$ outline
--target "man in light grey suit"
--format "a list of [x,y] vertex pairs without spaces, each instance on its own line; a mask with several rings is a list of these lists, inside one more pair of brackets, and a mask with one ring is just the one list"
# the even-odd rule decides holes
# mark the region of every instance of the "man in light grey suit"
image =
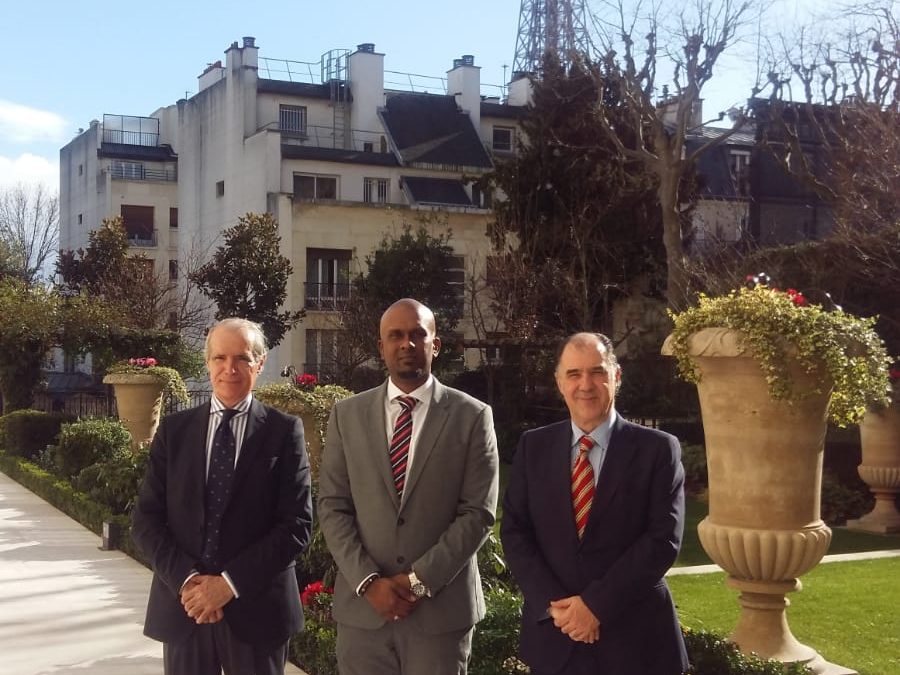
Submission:
[[325,539],[338,567],[333,613],[338,625],[337,658],[341,675],[398,675],[403,672],[436,675],[465,675],[474,625],[486,612],[475,555],[494,524],[498,487],[498,457],[490,407],[461,392],[441,384],[431,375],[431,365],[440,348],[433,312],[416,300],[404,299],[393,304],[381,317],[379,348],[390,376],[386,383],[336,404],[331,414],[320,471],[318,517]]

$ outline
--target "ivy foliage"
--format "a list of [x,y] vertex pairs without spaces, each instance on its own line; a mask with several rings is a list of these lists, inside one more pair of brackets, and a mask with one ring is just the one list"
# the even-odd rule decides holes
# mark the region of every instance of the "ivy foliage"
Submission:
[[702,329],[720,327],[737,331],[742,346],[758,360],[769,387],[770,396],[776,400],[794,400],[823,390],[803,391],[789,376],[788,361],[794,358],[805,372],[817,375],[822,387],[832,386],[829,414],[831,421],[841,427],[860,422],[869,406],[887,404],[889,360],[883,342],[874,329],[875,319],[856,317],[840,310],[826,311],[821,305],[811,304],[802,305],[795,302],[796,293],[783,292],[761,284],[751,288],[743,288],[712,298],[701,293],[698,304],[680,312],[669,312],[675,324],[672,336],[672,351],[677,360],[679,372],[687,381],[696,382],[701,378],[689,354],[689,337]]

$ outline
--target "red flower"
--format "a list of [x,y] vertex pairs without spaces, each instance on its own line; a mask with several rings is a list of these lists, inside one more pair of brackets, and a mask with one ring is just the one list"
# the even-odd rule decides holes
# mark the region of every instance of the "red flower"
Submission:
[[310,605],[315,598],[316,595],[323,593],[333,594],[333,588],[324,586],[323,581],[316,581],[307,585],[300,595],[301,604],[305,607]]
[[900,367],[895,367],[897,368],[891,368],[889,371],[889,378],[893,380],[900,379]]
[[299,387],[308,389],[316,386],[318,382],[318,378],[312,374],[305,373],[295,377],[294,382]]
[[808,303],[804,295],[800,292],[792,288],[790,288],[785,291],[793,303],[797,306],[804,306]]

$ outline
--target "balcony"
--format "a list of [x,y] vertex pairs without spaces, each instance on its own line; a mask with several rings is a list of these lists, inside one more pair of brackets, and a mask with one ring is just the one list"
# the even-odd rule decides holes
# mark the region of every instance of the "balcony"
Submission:
[[111,178],[115,180],[154,181],[173,182],[177,182],[177,167],[150,168],[141,163],[127,162],[113,162],[110,166],[109,171]]
[[339,311],[345,308],[350,298],[350,283],[323,283],[305,282],[305,309],[319,311]]
[[157,246],[157,232],[155,229],[151,231],[127,231],[127,237],[129,245],[135,247],[144,247],[148,248]]

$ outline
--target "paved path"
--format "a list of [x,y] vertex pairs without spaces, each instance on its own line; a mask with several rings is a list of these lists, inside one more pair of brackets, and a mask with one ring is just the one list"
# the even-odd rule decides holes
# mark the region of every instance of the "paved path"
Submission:
[[[162,645],[141,635],[151,574],[146,568],[120,552],[99,550],[100,538],[5,475],[0,472],[0,656],[0,675],[162,675]],[[877,551],[866,553],[826,556],[824,562],[900,556],[900,551]],[[722,571],[715,564],[671,569],[670,574],[692,574]],[[305,675],[289,663],[286,674]]]
[[[146,568],[120,552],[99,550],[100,538],[5,475],[0,472],[0,656],[0,675],[162,675],[162,645],[143,636],[142,627],[151,575]],[[289,664],[287,674],[302,675],[302,671]]]

